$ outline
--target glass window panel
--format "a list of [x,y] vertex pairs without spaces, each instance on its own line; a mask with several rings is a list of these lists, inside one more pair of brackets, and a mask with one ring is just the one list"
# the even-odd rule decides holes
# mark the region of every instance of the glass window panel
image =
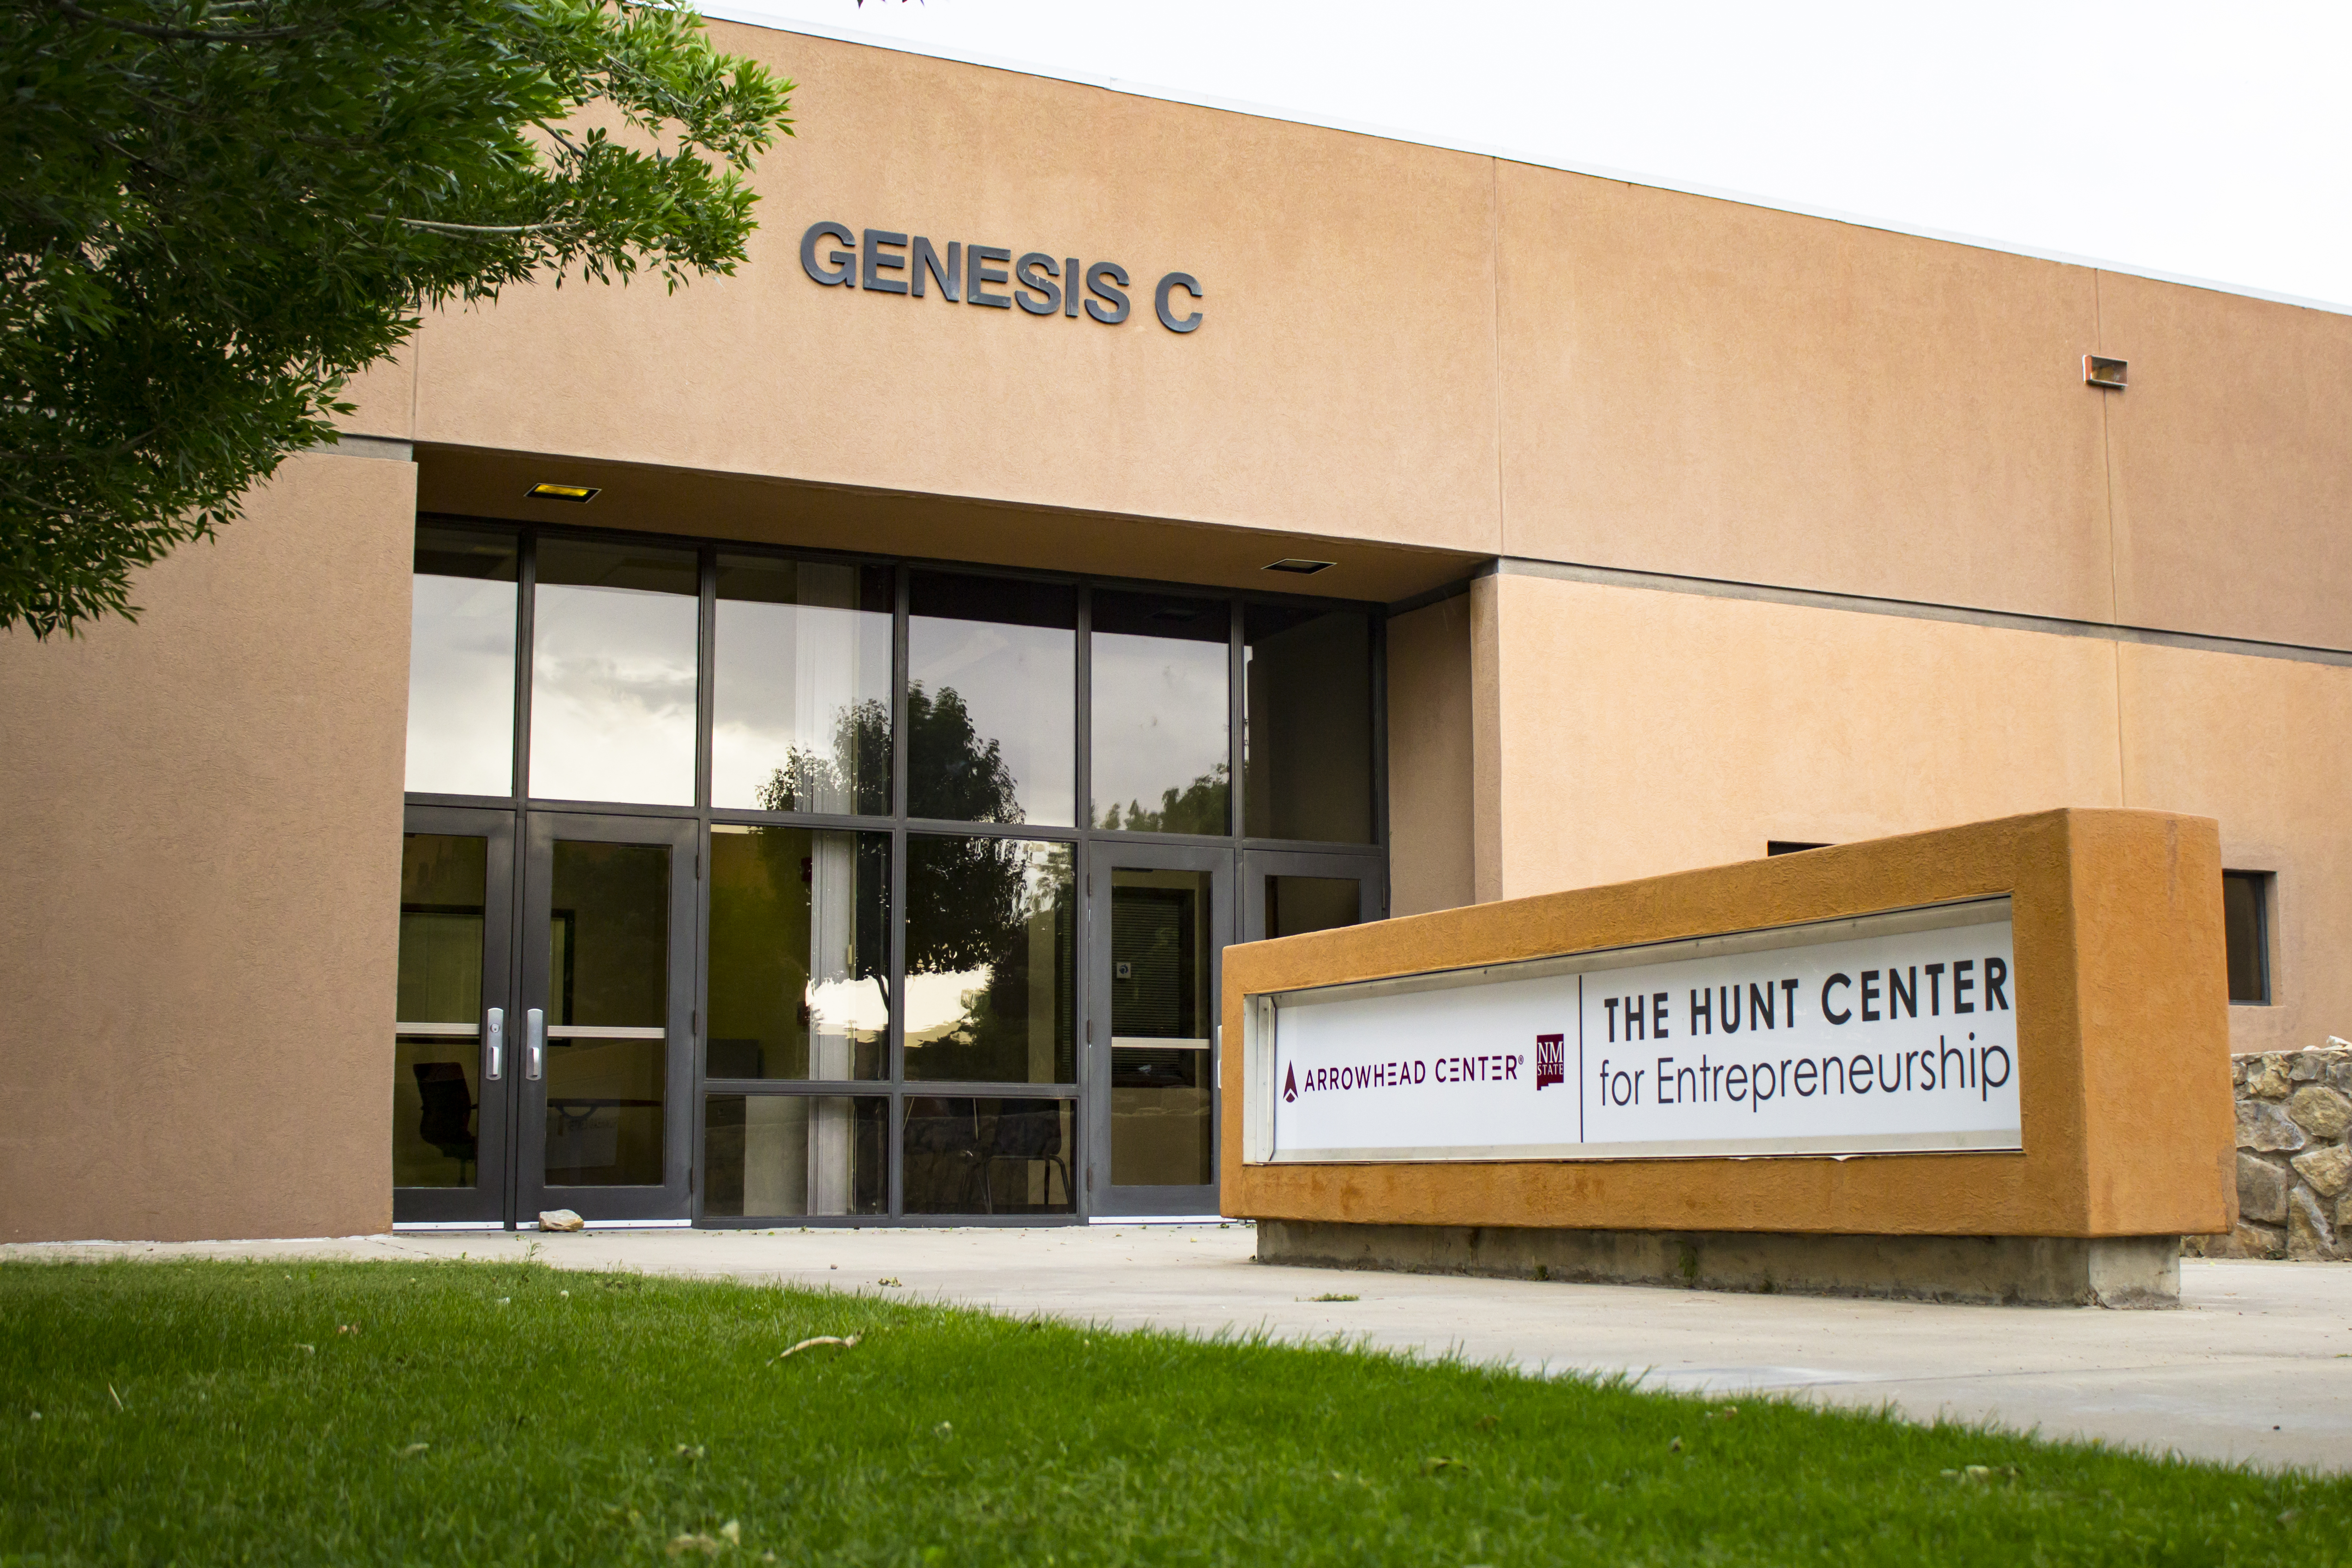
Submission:
[[1267,876],[1265,889],[1265,931],[1268,939],[1355,925],[1361,921],[1361,884],[1358,879],[1293,876]]
[[1204,1185],[1213,1180],[1210,966],[1212,954],[1210,876],[1202,872],[1113,868],[1110,999],[1112,1004],[1111,1178],[1113,1185]]
[[1098,591],[1093,598],[1091,623],[1092,790],[1096,827],[1223,836],[1230,834],[1230,605],[1228,601]]
[[679,805],[694,804],[698,609],[696,557],[688,552],[547,540],[540,543],[534,603],[530,790],[537,798]]
[[2259,1004],[2269,1002],[2264,899],[2266,874],[2225,871],[2223,880],[2226,949],[2229,998],[2231,1002]]
[[1251,837],[1348,843],[1372,842],[1372,657],[1370,616],[1354,610],[1252,605],[1244,611],[1244,832]]
[[889,840],[887,835],[769,826],[720,826],[711,830],[708,994],[709,1018],[705,1072],[711,1079],[842,1079],[887,1078],[889,967]]
[[476,837],[412,834],[404,837],[396,993],[393,1131],[394,1185],[407,1187],[472,1187],[478,1178],[479,1033],[487,875],[487,841]]
[[908,636],[908,812],[913,816],[961,821],[1076,825],[1076,589],[1014,580],[917,574],[911,581]]
[[1076,1163],[1074,1100],[1064,1100],[919,1097],[905,1101],[903,1201],[908,1214],[1030,1215],[1074,1213],[1071,1174]]
[[704,1142],[704,1210],[706,1216],[785,1218],[815,1215],[879,1215],[887,1208],[887,1099],[875,1097],[710,1095],[706,1100]]
[[891,760],[889,710],[892,605],[891,574],[881,568],[723,555],[718,561],[712,736],[712,805],[724,807],[871,815],[888,814]]
[[910,835],[908,840],[904,1076],[909,1079],[1047,1083],[1075,1082],[1076,1062],[1073,993],[1076,906],[1071,846],[1016,840]]
[[555,1185],[649,1185],[662,1183],[667,1050],[669,848],[666,846],[558,841],[553,845],[548,957],[545,1180]]
[[414,792],[504,796],[512,795],[518,548],[514,536],[426,525],[417,528],[413,584],[410,688],[407,712],[405,789]]

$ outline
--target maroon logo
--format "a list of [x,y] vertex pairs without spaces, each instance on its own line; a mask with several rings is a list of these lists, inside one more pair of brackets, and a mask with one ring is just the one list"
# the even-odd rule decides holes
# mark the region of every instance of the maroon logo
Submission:
[[1564,1036],[1559,1033],[1537,1036],[1537,1068],[1535,1084],[1538,1090],[1551,1085],[1564,1085]]
[[1286,1067],[1283,1096],[1286,1102],[1294,1102],[1297,1096],[1294,1070]]

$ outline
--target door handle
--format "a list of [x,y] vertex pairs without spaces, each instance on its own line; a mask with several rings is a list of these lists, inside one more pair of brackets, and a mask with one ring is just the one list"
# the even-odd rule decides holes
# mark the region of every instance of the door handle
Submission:
[[532,1008],[526,1012],[525,1077],[535,1081],[542,1078],[545,1038],[545,1019],[543,1009]]
[[485,1054],[483,1076],[486,1080],[494,1081],[502,1079],[504,1045],[503,1031],[506,1012],[502,1008],[493,1007],[487,1010],[484,1036]]

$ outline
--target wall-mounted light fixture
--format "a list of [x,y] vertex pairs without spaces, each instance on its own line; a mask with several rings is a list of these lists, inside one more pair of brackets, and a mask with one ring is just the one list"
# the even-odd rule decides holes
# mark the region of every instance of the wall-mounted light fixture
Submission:
[[601,491],[601,488],[548,482],[533,484],[527,492],[528,499],[554,500],[583,504],[594,499]]
[[1286,558],[1268,564],[1261,570],[1302,575],[1311,575],[1333,566],[1335,562],[1293,558]]
[[2120,359],[2084,354],[2084,382],[2092,386],[2114,390],[2125,390],[2127,383],[2127,362]]

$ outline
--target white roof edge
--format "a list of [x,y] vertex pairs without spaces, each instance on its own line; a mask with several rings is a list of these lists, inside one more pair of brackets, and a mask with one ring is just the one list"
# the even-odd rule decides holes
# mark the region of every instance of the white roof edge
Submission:
[[696,6],[707,16],[765,29],[893,50],[1140,97],[1497,159],[1912,237],[2205,289],[2340,315],[2352,315],[2352,305],[2005,241],[1620,169],[1580,164],[1471,141],[1430,136],[1339,117],[1323,116],[1121,79],[1059,69],[1004,57],[925,44],[801,19],[787,21],[742,10],[719,0]]

